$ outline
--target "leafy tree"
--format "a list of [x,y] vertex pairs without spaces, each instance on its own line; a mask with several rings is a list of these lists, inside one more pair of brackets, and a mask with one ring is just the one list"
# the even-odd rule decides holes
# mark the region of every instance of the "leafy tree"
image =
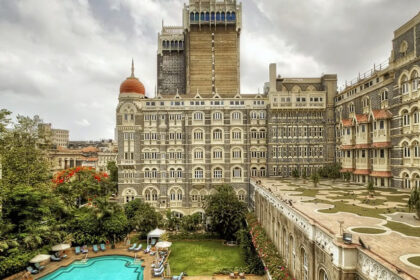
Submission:
[[111,161],[107,163],[107,168],[109,171],[109,181],[111,185],[112,183],[112,189],[111,189],[113,193],[117,192],[118,188],[118,168],[115,161]]
[[234,237],[236,232],[242,227],[247,209],[245,204],[239,201],[234,190],[231,186],[226,185],[217,187],[217,192],[211,195],[206,199],[204,208],[206,215],[211,220],[211,229],[218,233],[227,240],[232,240]]
[[165,225],[166,229],[171,230],[171,231],[174,230],[178,229],[181,223],[181,219],[174,214],[169,208],[166,212],[166,218]]
[[294,169],[292,172],[292,176],[297,179],[298,177],[299,179],[299,170],[298,169]]
[[408,206],[410,210],[410,211],[415,210],[417,215],[418,219],[420,219],[420,187],[416,187],[412,189],[410,197],[408,201]]
[[351,177],[351,173],[347,171],[347,173],[346,171],[343,175],[344,180],[348,182],[350,181]]
[[318,184],[320,180],[320,176],[319,176],[318,172],[313,172],[311,175],[311,179],[314,184],[314,187],[317,187],[317,183]]
[[202,222],[202,217],[201,213],[193,213],[195,214],[183,216],[181,220],[181,228],[185,231],[186,231],[192,232],[197,230],[201,227],[203,220]]
[[372,181],[369,181],[367,185],[367,188],[369,195],[374,195],[374,191],[375,191],[374,185]]
[[320,177],[325,178],[333,179],[337,179],[340,178],[341,163],[333,163],[332,164],[328,164],[319,169],[319,173]]
[[139,199],[134,199],[136,200],[131,201],[125,205],[125,213],[127,218],[129,222],[130,229],[135,229],[139,232],[141,236],[145,236],[148,232],[158,227],[162,220],[161,214],[154,209],[151,205]]

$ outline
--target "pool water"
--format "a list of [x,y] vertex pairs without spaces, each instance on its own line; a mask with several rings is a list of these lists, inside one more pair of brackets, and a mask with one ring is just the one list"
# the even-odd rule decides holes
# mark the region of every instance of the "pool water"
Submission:
[[97,257],[89,259],[84,264],[80,261],[76,261],[66,267],[61,268],[39,279],[42,280],[75,280],[73,279],[81,280],[85,279],[104,280],[143,280],[143,269],[140,263],[133,264],[134,259],[130,257],[120,256],[105,256],[101,257]]

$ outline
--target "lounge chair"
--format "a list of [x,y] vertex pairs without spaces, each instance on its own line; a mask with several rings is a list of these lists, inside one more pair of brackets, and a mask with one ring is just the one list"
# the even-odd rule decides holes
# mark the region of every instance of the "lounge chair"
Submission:
[[85,245],[81,248],[81,252],[84,254],[87,254],[88,252],[87,246]]
[[39,264],[40,263],[36,263],[34,264],[35,268],[39,271],[41,271],[46,267]]
[[31,274],[35,274],[39,273],[39,271],[35,269],[30,266],[28,266],[27,269],[27,271],[31,273]]
[[184,272],[180,272],[182,273],[178,276],[174,276],[173,275],[172,280],[181,280],[184,274]]
[[50,261],[61,261],[61,258],[54,255],[51,255],[50,259],[52,260]]
[[164,268],[163,265],[159,271],[154,271],[153,274],[154,277],[158,277],[162,275],[164,271]]
[[106,248],[105,244],[101,243],[100,246],[101,251],[105,251],[106,249]]
[[151,245],[148,245],[146,249],[145,248],[144,253],[148,254],[149,252],[150,254]]
[[78,247],[75,247],[75,254],[77,255],[81,253],[81,249],[80,246],[76,246]]
[[131,251],[135,249],[137,245],[137,243],[135,243],[130,247],[129,246],[128,250]]
[[96,244],[93,245],[93,250],[95,253],[99,252],[98,245]]
[[138,247],[133,249],[135,253],[136,252],[138,252],[142,249],[142,245],[141,243]]

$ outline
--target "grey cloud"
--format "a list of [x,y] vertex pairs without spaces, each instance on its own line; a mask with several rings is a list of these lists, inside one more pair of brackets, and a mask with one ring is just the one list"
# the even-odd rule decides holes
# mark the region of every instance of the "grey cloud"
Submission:
[[[174,0],[36,0],[26,0],[14,1],[0,0],[0,106],[20,114],[33,115],[38,114],[56,127],[70,129],[71,139],[92,139],[113,137],[115,122],[115,110],[118,100],[119,85],[130,73],[131,57],[135,59],[136,74],[145,85],[148,95],[152,97],[156,81],[156,66],[157,34],[160,30],[163,18],[166,25],[181,25],[184,1]],[[391,47],[392,32],[419,11],[417,0],[396,1],[392,0],[310,0],[306,1],[282,0],[243,0],[243,28],[241,36],[241,88],[244,93],[255,93],[268,79],[268,63],[278,62],[278,73],[284,76],[319,76],[323,72],[338,73],[340,80],[353,78],[360,71],[366,70],[374,63],[387,58]]]

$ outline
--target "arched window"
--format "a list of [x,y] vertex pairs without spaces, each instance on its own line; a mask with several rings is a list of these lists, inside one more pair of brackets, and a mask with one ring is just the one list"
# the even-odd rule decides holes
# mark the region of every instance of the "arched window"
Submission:
[[403,188],[410,189],[411,187],[411,183],[410,178],[408,173],[404,173],[403,176]]
[[245,202],[246,191],[244,190],[239,190],[238,193],[238,200],[243,202],[244,200]]
[[134,200],[137,195],[137,193],[134,189],[130,188],[127,188],[126,190],[125,188],[122,194],[122,195],[124,199],[124,203],[127,203],[133,200]]
[[175,178],[176,177],[176,173],[174,168],[170,168],[169,173],[169,177],[171,178]]
[[295,270],[295,259],[296,253],[295,251],[294,238],[291,236],[290,235],[289,246],[290,261],[291,267],[291,271],[294,272]]
[[199,167],[195,169],[194,172],[194,178],[196,179],[200,179],[204,178],[204,170],[200,167]]
[[401,87],[401,93],[404,94],[408,93],[409,91],[409,86],[408,79],[406,75],[404,75],[401,80],[401,84],[400,89]]
[[382,90],[381,97],[381,101],[389,100],[388,99],[388,91],[386,88],[383,92]]
[[206,12],[205,19],[207,21],[211,20],[210,19],[210,15],[209,12]]
[[241,120],[242,118],[242,113],[240,112],[233,112],[232,115],[232,119],[235,120]]
[[261,177],[265,177],[266,175],[266,171],[265,167],[261,167],[260,170],[260,175]]
[[215,13],[213,12],[211,12],[211,20],[214,21],[215,19]]
[[153,178],[157,178],[157,174],[158,172],[156,168],[152,168],[151,172],[150,173],[150,177]]
[[420,116],[419,111],[417,108],[413,110],[412,114],[413,124],[419,124],[420,120]]
[[220,112],[214,112],[213,115],[213,120],[222,120],[223,118],[223,114]]
[[194,21],[194,14],[192,11],[190,14],[190,21]]
[[324,269],[321,269],[319,272],[319,280],[329,280],[327,274]]
[[226,16],[227,20],[227,21],[231,21],[231,16],[230,12],[227,12]]
[[259,138],[261,139],[265,139],[266,137],[266,130],[265,129],[261,129],[260,132]]
[[302,248],[301,253],[302,259],[301,261],[302,265],[301,272],[303,276],[303,280],[308,280],[309,278],[309,266],[308,257],[304,248]]
[[352,102],[349,106],[349,111],[350,113],[354,112],[354,105]]
[[183,197],[181,188],[178,187],[174,187],[170,189],[169,196],[171,201],[182,201],[182,197]]
[[222,12],[221,15],[221,21],[225,21],[225,12]]
[[156,189],[152,187],[147,187],[144,192],[145,200],[148,201],[157,201],[158,197],[158,193]]
[[193,116],[193,119],[196,120],[203,120],[204,118],[204,114],[201,112],[195,112]]
[[217,167],[213,169],[213,178],[214,178],[218,179],[223,178],[223,170],[219,167]]
[[231,16],[232,21],[235,21],[236,19],[236,14],[237,13],[233,12],[232,11]]
[[221,17],[220,16],[220,12],[217,12],[216,15],[216,21],[220,21]]
[[251,175],[252,177],[256,177],[258,172],[257,167],[252,167],[251,170]]
[[232,158],[235,159],[241,159],[242,157],[242,152],[240,148],[234,148],[232,151]]
[[203,21],[205,20],[205,16],[204,12],[201,12],[201,18],[200,16],[202,22]]
[[147,168],[144,170],[144,177],[146,178],[150,178],[151,174],[150,176],[150,170],[151,169]]
[[409,126],[410,124],[410,116],[408,110],[405,110],[402,112],[403,126]]
[[419,143],[418,141],[414,141],[412,145],[413,153],[414,158],[420,158],[420,150]]
[[233,129],[232,132],[232,139],[235,140],[241,140],[242,138],[242,131],[239,129]]
[[195,21],[199,21],[199,13],[197,13],[199,12],[195,13]]
[[204,157],[204,150],[200,148],[196,149],[194,151],[194,159],[203,159]]
[[417,91],[419,87],[420,81],[419,83],[420,79],[419,81],[419,75],[417,71],[414,71],[411,77],[412,83],[412,91]]
[[204,134],[202,130],[200,128],[199,130],[195,130],[193,134],[194,140],[203,140],[204,138]]
[[223,131],[220,129],[215,129],[213,132],[213,140],[222,140],[223,138]]
[[212,155],[213,155],[213,159],[223,159],[223,150],[219,148],[215,148],[217,149],[214,149]]
[[179,47],[182,48],[183,48],[183,41],[179,41]]
[[232,177],[235,178],[241,178],[242,176],[242,169],[239,167],[234,167],[232,171]]
[[420,176],[419,174],[415,174],[414,176],[413,174],[413,181],[414,187],[419,188],[420,188]]
[[406,158],[410,158],[411,156],[411,152],[410,147],[407,142],[404,142],[402,146],[403,146],[403,157]]
[[182,173],[182,169],[180,168],[177,169],[177,175],[176,173],[177,177],[178,178],[182,178],[183,174]]
[[193,189],[190,194],[191,196],[191,200],[194,202],[198,202],[199,200],[199,192],[197,190]]

